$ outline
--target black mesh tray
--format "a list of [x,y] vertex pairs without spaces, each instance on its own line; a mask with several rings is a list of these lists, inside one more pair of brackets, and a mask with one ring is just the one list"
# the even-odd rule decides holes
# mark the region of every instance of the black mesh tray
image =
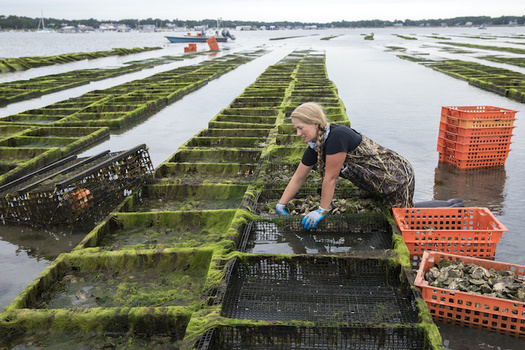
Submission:
[[372,327],[366,326],[358,327],[316,327],[273,325],[254,326],[238,325],[236,326],[223,326],[217,327],[207,332],[196,345],[195,350],[288,350],[292,349],[315,350],[359,349],[364,350],[388,349],[393,350],[420,350],[433,349],[422,328],[406,326],[398,327]]
[[382,213],[362,213],[352,214],[327,216],[315,229],[307,230],[301,225],[302,216],[293,216],[277,219],[265,219],[251,223],[245,232],[240,247],[244,252],[262,254],[347,254],[368,251],[383,251],[392,248],[392,228]]
[[340,258],[307,255],[303,256],[280,257],[270,256],[250,256],[234,262],[227,277],[227,286],[222,297],[222,316],[229,318],[274,321],[346,322],[385,323],[407,324],[418,322],[418,312],[415,293],[411,288],[408,280],[401,267],[386,259]]

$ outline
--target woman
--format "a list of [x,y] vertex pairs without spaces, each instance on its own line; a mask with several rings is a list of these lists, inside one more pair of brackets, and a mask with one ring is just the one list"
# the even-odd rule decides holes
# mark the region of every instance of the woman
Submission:
[[349,180],[359,188],[378,194],[383,198],[386,205],[390,207],[413,207],[414,181],[414,174],[411,164],[404,158],[395,152],[377,144],[365,136],[346,126],[335,124],[328,124],[323,108],[319,104],[312,102],[307,102],[296,108],[291,115],[291,119],[298,136],[309,144],[303,155],[300,163],[277,205],[276,210],[279,215],[288,215],[286,204],[293,198],[305,181],[308,174],[315,164],[324,176],[322,184],[321,201],[318,209],[307,214],[302,221],[303,226],[307,229],[313,228],[325,217],[325,213],[330,207],[334,194],[336,181],[339,176]]

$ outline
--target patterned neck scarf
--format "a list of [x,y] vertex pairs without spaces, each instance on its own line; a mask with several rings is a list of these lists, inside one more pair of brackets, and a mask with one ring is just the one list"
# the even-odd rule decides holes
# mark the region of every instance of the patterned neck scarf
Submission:
[[[317,151],[317,142],[315,141],[312,141],[308,142],[309,148],[310,146],[313,150]],[[325,133],[324,134],[324,140],[326,140],[329,134],[330,130],[330,124],[327,124]]]

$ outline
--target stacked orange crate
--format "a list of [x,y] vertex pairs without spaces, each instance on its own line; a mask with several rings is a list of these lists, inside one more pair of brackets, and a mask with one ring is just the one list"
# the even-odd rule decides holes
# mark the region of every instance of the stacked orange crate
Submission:
[[513,110],[490,106],[465,106],[461,107],[442,107],[439,135],[437,149],[440,161],[452,164],[461,169],[467,169],[503,166],[509,154],[512,134],[514,127],[515,115],[517,111]]

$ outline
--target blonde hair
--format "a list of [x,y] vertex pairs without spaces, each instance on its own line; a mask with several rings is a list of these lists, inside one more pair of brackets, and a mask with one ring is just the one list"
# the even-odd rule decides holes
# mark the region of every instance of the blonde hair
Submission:
[[290,115],[292,119],[296,119],[301,122],[306,124],[313,125],[318,125],[316,144],[317,144],[318,160],[318,168],[321,172],[324,166],[323,157],[324,134],[325,134],[328,123],[324,110],[322,106],[314,102],[307,102],[297,107]]

